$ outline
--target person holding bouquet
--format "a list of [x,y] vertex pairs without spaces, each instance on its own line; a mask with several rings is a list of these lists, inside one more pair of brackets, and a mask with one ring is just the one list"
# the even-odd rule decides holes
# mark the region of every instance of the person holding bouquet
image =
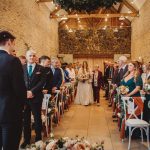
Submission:
[[140,75],[138,70],[138,66],[136,62],[130,62],[128,65],[128,70],[126,74],[124,76],[123,80],[121,82],[121,86],[124,86],[129,88],[128,94],[127,92],[125,96],[128,97],[140,97],[140,91],[142,88],[143,84],[142,79]]
[[92,76],[89,69],[88,65],[86,61],[84,61],[82,66],[83,67],[79,69],[78,76],[77,75],[78,83],[77,92],[75,100],[75,104],[80,104],[85,106],[89,106],[88,105],[93,103],[93,97],[92,82]]

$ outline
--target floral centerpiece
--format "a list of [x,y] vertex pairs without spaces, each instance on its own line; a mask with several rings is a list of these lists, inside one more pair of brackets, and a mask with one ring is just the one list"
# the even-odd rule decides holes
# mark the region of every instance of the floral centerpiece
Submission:
[[93,145],[88,142],[85,138],[80,138],[77,136],[74,138],[70,138],[66,137],[58,139],[51,139],[45,142],[45,143],[41,141],[37,142],[36,143],[31,145],[31,146],[26,148],[26,150],[104,150],[104,142],[96,143],[93,144]]

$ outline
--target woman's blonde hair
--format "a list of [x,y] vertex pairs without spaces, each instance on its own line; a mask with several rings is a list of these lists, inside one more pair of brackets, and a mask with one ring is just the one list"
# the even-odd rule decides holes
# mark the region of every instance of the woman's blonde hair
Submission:
[[[131,64],[130,63],[134,65],[135,69],[134,76],[134,80],[137,81],[137,77],[138,78],[140,74],[139,69],[140,66],[139,65],[136,61],[132,61],[127,64]],[[130,73],[130,71],[127,71],[127,72],[124,76],[123,78],[127,77]]]

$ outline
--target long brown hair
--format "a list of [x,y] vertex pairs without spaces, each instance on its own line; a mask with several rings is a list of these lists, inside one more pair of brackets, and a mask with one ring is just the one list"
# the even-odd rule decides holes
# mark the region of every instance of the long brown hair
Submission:
[[[134,76],[134,80],[137,81],[137,77],[138,78],[140,74],[139,69],[139,65],[136,61],[132,61],[128,63],[131,64],[129,63],[133,64],[135,68]],[[127,72],[124,76],[123,78],[127,77],[130,73],[130,71],[127,71]]]
[[[83,61],[82,68],[84,74],[85,74],[85,70],[88,71],[89,71],[88,65],[87,61]],[[86,67],[84,69],[84,65],[85,63]]]

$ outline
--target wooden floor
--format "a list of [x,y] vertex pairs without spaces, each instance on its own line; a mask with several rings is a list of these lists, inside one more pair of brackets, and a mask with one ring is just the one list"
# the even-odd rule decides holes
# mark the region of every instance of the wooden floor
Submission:
[[[101,106],[99,107],[95,106],[97,105],[87,106],[73,105],[71,106],[69,111],[65,113],[59,125],[60,126],[55,127],[54,129],[54,133],[56,138],[61,137],[74,137],[77,135],[81,137],[84,137],[93,143],[94,142],[98,142],[102,140],[104,140],[105,145],[104,143],[105,150],[127,150],[128,140],[127,141],[126,139],[124,143],[122,143],[119,137],[119,132],[117,127],[117,123],[112,122],[112,109],[107,107],[108,103],[103,97],[103,92],[101,95]],[[147,150],[146,143],[142,144],[140,140],[133,140],[132,143],[132,150]]]

